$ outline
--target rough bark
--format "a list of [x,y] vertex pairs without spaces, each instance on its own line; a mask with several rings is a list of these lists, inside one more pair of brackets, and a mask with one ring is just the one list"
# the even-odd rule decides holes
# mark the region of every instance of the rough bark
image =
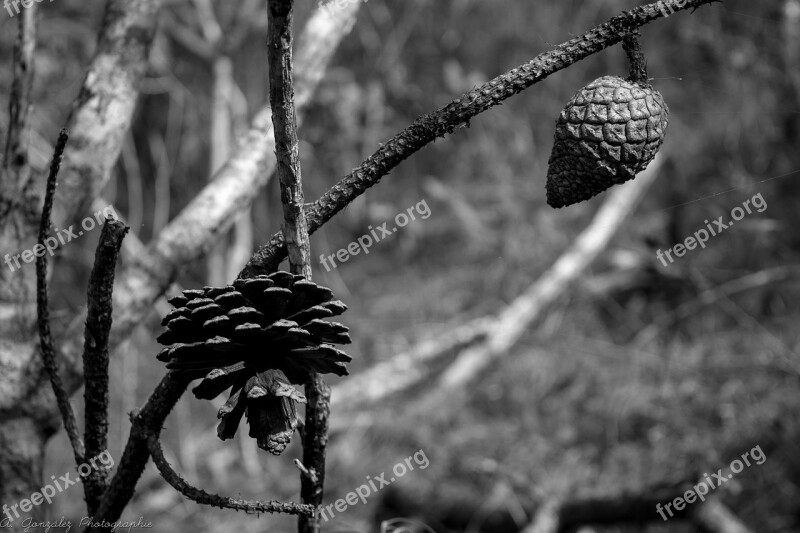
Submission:
[[[84,394],[84,433],[85,455],[88,460],[96,457],[107,450],[109,383],[109,352],[108,348],[109,334],[112,323],[112,295],[115,270],[123,238],[129,229],[123,222],[108,218],[103,227],[95,258],[94,268],[91,273],[88,291],[88,307],[85,334],[83,361],[86,380]],[[94,469],[84,480],[85,497],[89,514],[93,515],[106,488],[107,472],[103,469]]]
[[272,113],[277,163],[277,173],[280,185],[280,194],[283,211],[282,233],[287,244],[291,273],[301,274],[310,279],[311,275],[310,262],[310,244],[303,207],[304,199],[302,184],[292,73],[292,48],[293,38],[292,29],[293,13],[291,0],[274,0],[269,3],[268,53],[270,82],[269,97]]

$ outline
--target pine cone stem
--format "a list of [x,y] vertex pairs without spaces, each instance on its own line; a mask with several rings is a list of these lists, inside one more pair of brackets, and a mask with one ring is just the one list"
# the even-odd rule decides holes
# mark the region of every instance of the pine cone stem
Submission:
[[640,33],[638,29],[626,35],[623,39],[623,48],[628,58],[630,65],[630,74],[628,79],[633,82],[647,83],[648,77],[646,62],[638,37]]

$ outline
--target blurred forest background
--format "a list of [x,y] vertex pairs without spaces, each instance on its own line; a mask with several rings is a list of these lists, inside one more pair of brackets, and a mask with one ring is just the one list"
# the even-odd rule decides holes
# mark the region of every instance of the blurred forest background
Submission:
[[[379,517],[402,516],[420,519],[438,531],[504,531],[491,520],[506,515],[521,521],[543,501],[633,493],[695,473],[713,472],[759,444],[767,457],[765,464],[747,468],[717,493],[754,531],[800,531],[800,328],[800,209],[800,0],[728,0],[696,11],[677,13],[641,29],[651,81],[671,107],[670,122],[655,185],[605,253],[504,359],[470,386],[467,401],[445,412],[424,401],[437,381],[354,412],[333,412],[325,500],[328,504],[421,449],[430,461],[428,469],[416,471],[322,526],[327,531],[374,531]],[[554,75],[415,155],[312,237],[315,281],[330,287],[351,309],[342,317],[354,336],[352,374],[474,318],[496,313],[541,275],[589,222],[606,195],[557,211],[545,204],[544,188],[555,118],[578,89],[600,75],[628,75],[624,54],[618,45]],[[306,199],[311,202],[397,131],[460,94],[635,5],[623,0],[368,0],[303,118],[300,133]],[[264,1],[218,1],[212,6],[230,51],[228,63],[204,54],[204,39],[214,37],[207,14],[187,0],[172,0],[164,11],[133,128],[104,197],[145,244],[203,187],[225,150],[267,98]],[[191,483],[226,495],[297,500],[300,480],[290,459],[302,453],[297,441],[280,459],[264,454],[246,437],[223,443],[216,438],[216,408],[186,394],[169,420],[163,438],[169,460]],[[46,167],[54,140],[80,87],[103,16],[103,2],[60,0],[41,3],[31,139],[35,166]],[[286,516],[252,516],[198,506],[169,488],[150,464],[124,517],[152,521],[155,531],[292,531],[296,519]],[[155,359],[163,302],[112,360],[111,455],[118,460],[130,427],[127,413],[142,403],[166,370]],[[177,282],[183,289],[230,282],[254,248],[280,228],[280,201],[274,179],[210,258],[188,266]],[[63,248],[52,285],[54,321],[66,324],[86,305],[86,287],[98,230]],[[769,206],[665,268],[655,256],[759,192]],[[316,262],[424,199],[432,213],[328,272]],[[6,113],[16,20],[1,12],[0,23],[0,108]],[[63,473],[71,466],[70,449],[63,433],[50,442],[45,473]],[[48,516],[78,517],[84,510],[80,490],[57,496]],[[684,523],[659,521],[648,526],[594,528],[585,531],[691,531]],[[297,2],[296,33],[317,4]],[[718,287],[743,277],[741,289],[728,295]]]

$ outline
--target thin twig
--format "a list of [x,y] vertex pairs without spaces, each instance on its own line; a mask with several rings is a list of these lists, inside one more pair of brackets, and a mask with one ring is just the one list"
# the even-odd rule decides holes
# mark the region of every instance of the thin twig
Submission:
[[[433,141],[467,125],[472,118],[548,77],[548,76],[619,42],[637,28],[664,16],[660,8],[660,2],[637,7],[615,17],[580,36],[559,45],[551,50],[463,95],[446,106],[428,115],[424,115],[384,144],[357,168],[343,178],[310,207],[305,210],[309,233],[313,233],[356,198],[411,155]],[[259,249],[239,276],[245,278],[274,271],[287,254],[283,237],[280,232],[275,234],[267,244]],[[673,10],[691,9],[722,0],[687,0],[682,6],[676,4]]]
[[67,130],[62,128],[56,145],[48,177],[39,233],[38,244],[42,253],[37,253],[36,265],[37,283],[37,305],[40,345],[44,365],[48,373],[66,431],[72,446],[76,465],[82,464],[84,460],[84,447],[79,436],[75,415],[69,402],[69,396],[66,392],[58,371],[58,366],[55,360],[55,351],[50,328],[47,279],[47,256],[44,244],[48,235],[50,227],[50,219],[56,186],[56,180],[67,141],[69,137]]
[[304,203],[294,100],[294,91],[292,75],[292,37],[293,0],[270,0],[268,7],[269,16],[268,33],[268,54],[270,83],[269,94],[274,129],[277,164],[277,173],[280,184],[280,193],[283,210],[282,236],[287,244],[291,272],[311,278],[309,237],[303,207]]
[[[85,406],[84,427],[85,454],[87,458],[95,457],[107,450],[108,417],[108,398],[109,334],[112,322],[112,297],[115,268],[123,239],[129,228],[121,221],[108,217],[102,229],[88,288],[88,305],[83,356],[85,386],[84,397]],[[93,469],[89,475],[84,478],[85,496],[89,515],[94,515],[107,484],[107,471],[103,469]]]
[[299,504],[294,502],[266,501],[236,499],[208,493],[187,483],[178,473],[174,471],[164,456],[156,434],[149,434],[147,438],[147,445],[154,462],[162,477],[174,488],[188,498],[199,504],[231,509],[248,513],[260,513],[264,512],[293,514],[302,516],[314,514],[314,507],[310,505]]

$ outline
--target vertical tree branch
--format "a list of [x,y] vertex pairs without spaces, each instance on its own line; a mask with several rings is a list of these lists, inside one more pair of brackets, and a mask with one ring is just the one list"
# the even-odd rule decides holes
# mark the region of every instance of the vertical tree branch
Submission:
[[292,0],[271,0],[268,5],[269,13],[268,38],[268,53],[270,84],[270,101],[274,131],[278,174],[284,218],[282,232],[287,246],[291,272],[297,274],[301,274],[311,279],[309,237],[303,208],[304,200],[301,177],[292,74]]
[[56,180],[67,141],[69,136],[66,130],[62,128],[56,145],[47,182],[44,205],[41,218],[38,243],[34,250],[40,246],[36,261],[37,287],[37,305],[40,345],[44,365],[48,373],[66,431],[72,446],[77,466],[84,461],[84,447],[79,437],[75,415],[69,402],[69,397],[58,372],[58,366],[55,360],[55,351],[50,329],[48,302],[47,271],[47,259],[45,243],[50,227],[50,218],[56,186]]
[[[270,100],[274,130],[278,174],[284,218],[282,231],[287,247],[291,272],[311,278],[309,236],[304,213],[304,203],[294,101],[294,92],[292,76],[292,18],[293,0],[270,0],[268,4],[269,15],[268,36],[268,51],[270,86]],[[316,508],[312,516],[301,515],[298,520],[298,532],[303,533],[319,533],[319,519],[316,510],[322,502],[330,395],[330,389],[318,373],[311,373],[304,390],[307,398],[305,429],[303,436],[303,463],[309,474],[301,475],[301,501]]]
[[[307,401],[303,440],[303,463],[310,475],[301,475],[301,501],[306,504],[310,504],[317,508],[321,505],[324,489],[326,450],[328,439],[328,419],[330,411],[330,388],[319,374],[313,373],[305,388],[305,393]],[[313,517],[301,516],[298,520],[298,533],[316,533],[320,531],[319,517],[316,511]]]
[[[84,398],[85,406],[84,426],[85,454],[87,458],[93,458],[105,451],[107,447],[108,417],[108,396],[109,334],[112,322],[112,296],[115,268],[123,238],[129,229],[123,222],[109,217],[103,226],[88,287],[88,306],[83,357],[85,384]],[[84,478],[85,496],[89,515],[93,515],[96,511],[106,487],[107,473],[104,469],[93,469],[89,476]]]

